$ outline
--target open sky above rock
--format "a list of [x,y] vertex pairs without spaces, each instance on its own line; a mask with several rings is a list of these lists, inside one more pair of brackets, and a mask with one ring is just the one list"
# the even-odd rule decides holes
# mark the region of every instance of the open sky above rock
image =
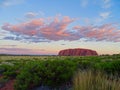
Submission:
[[120,1],[118,0],[65,0],[0,0],[0,53],[13,54],[42,54],[40,55],[47,54],[51,55],[55,54],[56,55],[59,51],[60,50],[70,48],[86,48],[95,50],[100,54],[111,54],[120,53],[120,11],[119,13],[120,7]]

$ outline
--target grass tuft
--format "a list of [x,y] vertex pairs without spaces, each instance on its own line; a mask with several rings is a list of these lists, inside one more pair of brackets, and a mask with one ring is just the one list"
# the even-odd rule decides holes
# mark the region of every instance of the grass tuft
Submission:
[[74,90],[120,90],[120,79],[116,78],[118,79],[115,78],[111,78],[113,77],[111,74],[111,77],[109,77],[105,74],[101,72],[97,71],[99,72],[94,72],[90,70],[86,71],[78,71],[74,77],[73,80],[73,86]]

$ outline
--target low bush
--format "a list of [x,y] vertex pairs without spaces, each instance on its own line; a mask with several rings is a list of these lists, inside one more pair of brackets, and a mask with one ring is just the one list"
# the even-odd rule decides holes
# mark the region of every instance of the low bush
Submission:
[[28,63],[22,68],[24,69],[20,71],[22,72],[17,76],[15,86],[15,90],[30,90],[28,89],[32,86],[42,85],[46,85],[52,87],[58,87],[62,85],[68,83],[66,82],[71,82],[72,77],[77,68],[76,66],[77,66],[76,64],[71,61],[65,60],[64,61],[58,60],[52,60],[47,61],[38,61],[34,62],[34,61]]

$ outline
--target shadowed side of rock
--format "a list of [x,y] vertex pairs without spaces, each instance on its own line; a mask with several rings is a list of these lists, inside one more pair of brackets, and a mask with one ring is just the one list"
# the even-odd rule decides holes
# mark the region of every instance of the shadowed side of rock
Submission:
[[60,56],[93,56],[98,55],[96,51],[88,49],[85,49],[78,48],[74,49],[68,49],[62,50],[57,54]]

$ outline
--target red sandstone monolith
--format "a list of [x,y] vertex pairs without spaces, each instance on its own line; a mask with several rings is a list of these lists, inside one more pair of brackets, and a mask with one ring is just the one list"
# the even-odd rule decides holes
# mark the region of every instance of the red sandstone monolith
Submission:
[[60,56],[93,56],[98,55],[96,51],[88,49],[76,48],[74,49],[68,49],[62,50],[57,54]]

